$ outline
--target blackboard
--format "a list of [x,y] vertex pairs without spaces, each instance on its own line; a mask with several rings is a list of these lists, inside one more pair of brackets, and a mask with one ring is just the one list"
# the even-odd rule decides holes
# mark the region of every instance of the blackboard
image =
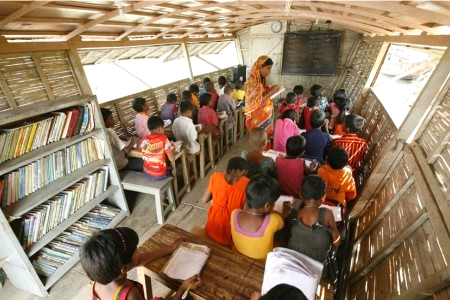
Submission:
[[285,33],[284,37],[284,41],[282,65],[282,74],[293,75],[336,75],[336,70],[339,53],[341,32],[328,32],[320,31],[318,32]]

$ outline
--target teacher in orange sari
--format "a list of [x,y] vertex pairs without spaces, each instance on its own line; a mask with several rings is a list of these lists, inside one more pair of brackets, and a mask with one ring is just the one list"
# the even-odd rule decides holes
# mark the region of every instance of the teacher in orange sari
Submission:
[[263,55],[258,58],[251,68],[250,75],[246,83],[245,105],[246,125],[249,131],[257,127],[265,129],[267,134],[268,139],[270,139],[273,129],[273,113],[274,109],[272,100],[269,96],[279,90],[279,85],[269,86],[267,81],[267,77],[271,72],[273,61],[267,56]]

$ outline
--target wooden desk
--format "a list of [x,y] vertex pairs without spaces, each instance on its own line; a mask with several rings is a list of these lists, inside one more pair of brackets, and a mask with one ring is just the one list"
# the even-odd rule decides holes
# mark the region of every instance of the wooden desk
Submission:
[[[206,245],[212,249],[211,254],[206,264],[201,273],[203,284],[197,289],[190,292],[194,299],[249,299],[254,291],[260,291],[264,273],[264,264],[249,258],[237,252],[231,250],[214,242],[192,234],[172,225],[167,224],[162,227],[149,239],[139,248],[139,251],[150,251],[158,249],[168,246],[179,237],[184,237],[192,242]],[[151,288],[151,279],[156,280],[160,282],[173,290],[177,290],[180,284],[179,282],[168,277],[161,271],[171,256],[166,256],[150,263],[144,266],[138,268],[138,276],[139,280],[142,284],[147,283],[147,288]]]

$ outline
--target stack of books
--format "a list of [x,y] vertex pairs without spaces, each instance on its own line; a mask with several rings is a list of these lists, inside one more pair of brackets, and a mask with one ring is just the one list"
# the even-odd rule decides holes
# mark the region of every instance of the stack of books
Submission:
[[39,251],[32,259],[32,264],[38,274],[46,277],[50,276],[60,267],[76,254],[81,246],[97,231],[106,228],[112,220],[121,210],[107,205],[98,205],[92,210],[62,233]]
[[67,138],[92,131],[95,127],[93,113],[93,105],[87,102],[85,106],[79,106],[71,108],[58,112],[54,112],[31,119],[27,121],[22,121],[19,123],[9,125],[5,128],[0,129],[0,163],[20,156],[50,143],[58,141],[61,139]]
[[85,204],[105,191],[106,191],[108,178],[108,168],[105,166],[98,171],[93,173],[70,187],[59,193],[22,216],[21,221],[21,228],[17,234],[23,248],[26,249],[30,247],[52,229],[60,224],[74,213]]
[[17,202],[32,193],[58,179],[63,177],[84,166],[94,161],[99,160],[104,158],[104,142],[100,139],[93,137],[66,148],[39,159],[30,164],[17,169],[14,171],[4,175],[0,180],[0,193],[1,207],[3,208]]

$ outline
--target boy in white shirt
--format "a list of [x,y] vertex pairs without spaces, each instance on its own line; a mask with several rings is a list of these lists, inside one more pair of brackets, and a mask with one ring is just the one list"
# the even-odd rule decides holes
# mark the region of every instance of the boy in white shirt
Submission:
[[182,141],[189,154],[195,154],[200,151],[200,144],[196,141],[200,128],[195,126],[193,123],[192,118],[195,107],[190,101],[182,101],[180,104],[180,110],[181,116],[175,119],[172,127],[172,131],[177,141]]

